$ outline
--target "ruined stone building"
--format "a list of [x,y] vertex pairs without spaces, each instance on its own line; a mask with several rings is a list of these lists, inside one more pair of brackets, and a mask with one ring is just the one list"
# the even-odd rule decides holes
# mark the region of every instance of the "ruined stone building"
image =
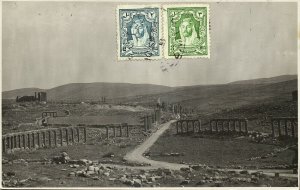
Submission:
[[22,97],[17,96],[16,101],[17,102],[29,102],[33,101],[46,102],[47,100],[47,96],[46,92],[35,92],[35,95],[33,96],[20,96]]

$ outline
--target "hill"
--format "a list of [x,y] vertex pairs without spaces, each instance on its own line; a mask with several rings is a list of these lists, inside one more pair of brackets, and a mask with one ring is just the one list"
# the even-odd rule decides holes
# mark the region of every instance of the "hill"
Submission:
[[268,78],[253,79],[249,80],[243,80],[230,83],[228,84],[265,84],[276,83],[292,80],[297,79],[297,75],[282,75],[280,76],[279,76]]
[[173,103],[179,103],[185,107],[189,107],[195,109],[199,112],[203,113],[211,113],[234,109],[249,105],[258,104],[292,101],[292,92],[297,89],[297,79],[287,81],[275,83],[257,84],[232,84],[232,83],[221,85],[198,86],[182,87],[177,88],[172,91],[164,93],[157,95],[150,95],[143,97],[128,99],[128,101],[133,102],[145,104],[152,104],[158,97],[163,101]]
[[[46,90],[42,90],[47,92],[47,96],[48,100],[70,100],[74,101],[79,100],[101,100],[101,97],[105,96],[108,99],[122,97],[134,96],[138,96],[142,95],[149,94],[163,93],[172,90],[172,88],[166,86],[147,84],[140,84],[118,83],[71,83]],[[28,88],[24,89],[19,89],[10,91],[6,91],[2,93],[2,99],[14,99],[18,96],[30,95],[34,95],[34,91],[41,91],[41,89],[35,88]]]
[[[232,107],[238,105],[238,106],[258,101],[264,101],[268,99],[276,97],[281,98],[291,99],[291,92],[297,89],[297,75],[285,75],[275,77],[241,81],[226,84],[212,85],[182,86],[184,87],[171,87],[159,85],[145,84],[113,83],[72,83],[45,90],[47,93],[48,100],[52,100],[56,101],[61,100],[70,100],[75,101],[94,100],[99,101],[103,95],[108,99],[119,99],[126,102],[145,103],[149,102],[153,103],[158,98],[170,102],[180,102],[185,104],[188,106],[197,106],[204,109],[209,106],[210,108],[217,107]],[[35,87],[2,92],[3,99],[14,99],[18,96],[29,95],[33,95],[35,91],[43,91]]]
[[44,89],[34,88],[21,88],[23,89],[19,89],[8,91],[6,91],[2,92],[2,99],[16,99],[17,96],[23,96],[27,95],[28,96],[34,96],[34,92],[45,91]]

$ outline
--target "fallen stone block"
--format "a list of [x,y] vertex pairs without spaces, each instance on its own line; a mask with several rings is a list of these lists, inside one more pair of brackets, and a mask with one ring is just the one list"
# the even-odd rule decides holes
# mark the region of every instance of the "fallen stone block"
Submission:
[[133,179],[133,183],[134,181],[133,186],[136,187],[142,187],[142,181],[139,179]]
[[93,166],[88,166],[87,170],[90,171],[94,171],[95,169],[95,167]]
[[75,172],[71,172],[67,175],[70,177],[75,177],[76,173]]
[[179,184],[181,185],[186,185],[190,183],[190,180],[186,179]]
[[240,174],[248,174],[250,173],[246,170],[242,170],[244,171],[240,171]]

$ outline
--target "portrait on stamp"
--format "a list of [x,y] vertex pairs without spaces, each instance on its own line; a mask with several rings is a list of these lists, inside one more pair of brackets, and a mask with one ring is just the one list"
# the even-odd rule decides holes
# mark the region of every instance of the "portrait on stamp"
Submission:
[[165,16],[166,23],[165,24],[165,31],[167,35],[166,38],[168,42],[166,48],[167,48],[166,57],[168,58],[180,55],[180,56],[195,57],[209,57],[209,44],[208,17],[208,5],[198,5],[200,6],[184,7],[186,6],[178,7],[167,7],[166,11],[167,13]]
[[159,26],[159,7],[156,8],[118,8],[118,14],[119,24],[118,22],[119,32],[118,36],[119,38],[118,42],[119,50],[119,58],[135,58],[156,57],[160,57],[159,36],[160,31]]

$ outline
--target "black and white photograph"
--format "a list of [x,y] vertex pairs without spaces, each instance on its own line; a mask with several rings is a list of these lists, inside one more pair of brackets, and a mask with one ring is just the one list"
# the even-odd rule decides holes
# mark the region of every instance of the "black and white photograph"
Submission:
[[98,188],[128,189],[139,188],[154,189],[158,188],[237,189],[284,187],[295,190],[299,188],[298,159],[298,84],[299,2],[261,1],[240,2],[236,1],[154,1],[95,1],[1,1],[2,13],[2,63],[1,78],[2,82],[1,125],[2,141],[1,188],[15,189],[42,188]]

